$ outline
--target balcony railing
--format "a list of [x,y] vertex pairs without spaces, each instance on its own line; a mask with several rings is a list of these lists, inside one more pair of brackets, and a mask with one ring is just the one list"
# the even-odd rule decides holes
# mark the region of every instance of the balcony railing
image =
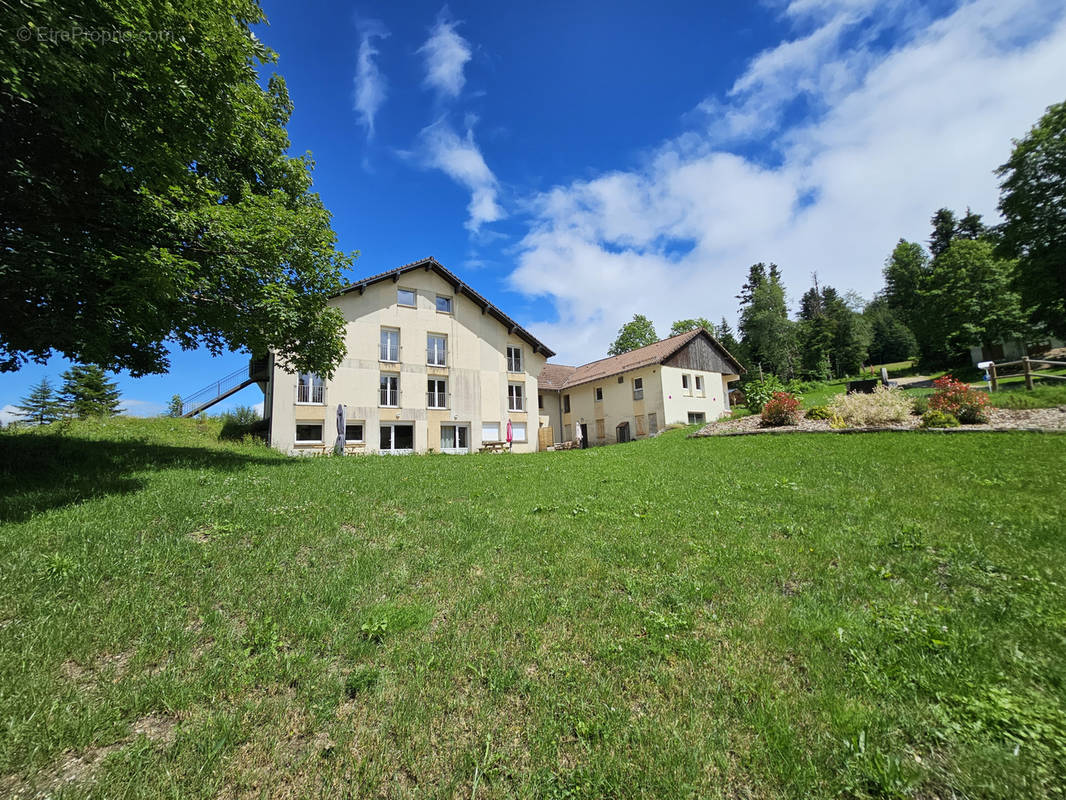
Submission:
[[324,404],[325,401],[324,396],[325,388],[323,384],[299,384],[297,388],[297,403],[320,404]]
[[442,409],[447,408],[447,395],[443,392],[427,392],[427,408]]
[[398,389],[383,388],[380,389],[380,405],[387,407],[396,407],[399,405],[398,400]]

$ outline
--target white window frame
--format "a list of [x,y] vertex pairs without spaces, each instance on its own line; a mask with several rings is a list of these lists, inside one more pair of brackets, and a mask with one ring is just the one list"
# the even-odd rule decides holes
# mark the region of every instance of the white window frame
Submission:
[[[447,366],[447,335],[435,333],[427,333],[427,364],[431,366],[443,367]],[[434,340],[441,342],[441,346],[437,347]]]
[[695,377],[695,391],[698,396],[705,396],[705,385],[704,381],[703,376],[697,375]]
[[[436,311],[439,313],[452,314],[454,305],[453,302],[453,297],[438,294],[435,301]],[[443,299],[447,304],[447,310],[442,310],[440,306]]]
[[[294,441],[296,445],[321,445],[324,443],[325,427],[324,421],[318,420],[296,420],[294,427]],[[299,439],[299,427],[316,426],[320,429],[319,439]]]
[[[379,407],[392,408],[398,408],[400,404],[400,383],[398,374],[390,373],[381,373],[379,380]],[[395,381],[395,387],[391,391],[392,397],[389,396],[390,387],[387,384],[383,386],[383,381]],[[393,403],[382,402],[382,401],[392,399]],[[382,396],[382,392],[387,393]]]
[[[394,422],[381,422],[379,425],[379,431],[378,444],[379,452],[387,454],[408,454],[414,452],[414,447],[415,427],[413,422],[398,421]],[[395,449],[395,443],[396,439],[395,428],[401,426],[410,427],[412,436],[412,448],[407,448]],[[390,438],[390,449],[381,448],[380,443],[380,430],[387,427],[391,429]]]
[[689,374],[682,374],[682,389],[686,395],[691,395],[691,382]]
[[[404,307],[417,307],[417,291],[414,289],[402,287],[397,287],[397,305]],[[400,292],[407,292],[411,294],[413,302],[409,303],[402,302],[400,298]]]
[[513,373],[519,373],[523,372],[523,355],[521,346],[511,345],[507,345],[506,353],[507,359],[507,371]]
[[520,383],[513,383],[508,383],[508,410],[518,412],[525,411],[524,394],[524,385]]
[[[346,421],[345,440],[346,443],[365,443],[366,429],[365,421],[359,420],[361,421]],[[348,438],[347,434],[348,428],[358,425],[362,431],[362,436],[359,438]]]
[[[483,443],[493,441],[500,441],[501,427],[499,422],[482,422],[481,438]],[[495,435],[491,438],[486,436],[486,432],[491,429],[495,429]]]
[[594,392],[594,398],[595,402],[603,402],[603,387],[595,387]]
[[644,396],[643,379],[642,377],[637,377],[632,380],[633,394],[633,400],[642,400]]
[[[691,412],[687,412],[688,416],[688,424],[706,424],[706,412],[693,412],[689,411]],[[702,417],[702,419],[693,419],[693,417]]]
[[[427,408],[432,409],[444,409],[448,408],[447,382],[444,378],[434,377],[427,378]],[[437,389],[432,391],[429,387],[432,384],[438,384]],[[432,400],[443,404],[433,404]]]
[[296,405],[325,405],[325,381],[315,373],[298,373]]
[[[384,327],[380,328],[379,349],[379,361],[389,363],[398,363],[400,359],[400,330],[396,328]],[[393,339],[395,345],[393,348]]]
[[[465,423],[448,423],[441,426],[441,443],[440,448],[442,453],[455,454],[470,453],[470,426]],[[444,446],[444,430],[448,428],[454,429],[453,440],[456,446],[449,448]],[[460,446],[460,431],[465,431],[466,442],[465,446]]]
[[[528,441],[528,430],[526,422],[517,422],[513,420],[511,421],[512,429],[512,438],[513,442],[520,442],[524,443]],[[521,431],[521,439],[519,436],[519,431]]]

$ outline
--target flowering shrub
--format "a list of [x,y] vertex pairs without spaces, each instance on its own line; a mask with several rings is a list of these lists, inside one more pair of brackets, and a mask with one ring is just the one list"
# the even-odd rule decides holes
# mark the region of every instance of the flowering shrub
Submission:
[[903,422],[909,417],[913,402],[898,388],[877,386],[872,394],[853,393],[835,396],[829,405],[829,410],[833,415],[835,423],[838,418],[847,427],[874,427]]
[[920,427],[925,428],[944,428],[959,427],[960,423],[957,418],[950,414],[939,410],[931,409],[923,414],[921,420]]
[[937,392],[929,399],[929,409],[940,411],[953,416],[962,424],[974,424],[988,422],[988,398],[986,394],[973,388],[949,375],[946,375],[934,381]]
[[785,392],[777,391],[772,396],[764,405],[761,414],[763,424],[773,427],[797,424],[799,417],[799,399]]
[[806,410],[805,415],[805,419],[816,420],[830,420],[833,416],[832,412],[824,405],[815,405]]

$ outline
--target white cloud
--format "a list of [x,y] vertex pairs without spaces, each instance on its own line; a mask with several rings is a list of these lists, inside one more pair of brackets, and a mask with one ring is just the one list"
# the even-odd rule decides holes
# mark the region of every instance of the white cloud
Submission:
[[[1066,73],[1066,0],[973,0],[940,19],[918,24],[886,23],[900,3],[875,4],[869,0],[795,0],[784,12],[801,26],[806,19],[815,29],[756,57],[728,95],[703,106],[719,116],[708,129],[660,144],[645,164],[556,187],[532,199],[532,226],[521,244],[511,286],[527,294],[552,297],[558,319],[533,326],[546,343],[559,348],[559,361],[584,361],[603,353],[620,325],[637,312],[650,315],[663,335],[674,319],[698,315],[735,318],[737,292],[751,262],[779,262],[793,296],[798,298],[816,269],[822,282],[870,296],[881,286],[881,265],[899,236],[925,241],[931,212],[944,205],[994,216],[999,192],[993,169],[1008,157],[1012,137],[1022,136],[1050,103],[1061,101],[1061,87],[1047,77]],[[758,134],[789,119],[783,110],[799,93],[808,97],[806,116],[774,134],[780,162],[769,167],[725,150],[723,135]],[[890,48],[873,38],[886,24],[893,24]]]
[[13,404],[7,404],[0,408],[0,426],[6,426],[13,422],[22,420],[24,417],[23,413],[16,408]]
[[426,166],[439,169],[471,192],[466,227],[472,232],[477,233],[482,224],[502,219],[505,215],[497,201],[498,181],[487,165],[474,139],[472,128],[468,128],[465,136],[461,136],[443,119],[421,130],[419,140],[421,157]]
[[379,53],[374,44],[374,39],[388,38],[389,34],[382,23],[376,20],[361,20],[358,25],[361,37],[358,53],[356,74],[354,79],[355,91],[354,109],[359,113],[360,122],[366,130],[368,139],[373,137],[375,116],[387,97],[386,82],[377,65],[375,58]]
[[121,412],[129,416],[142,417],[147,417],[158,416],[168,409],[166,406],[158,402],[141,400],[126,398],[121,398],[119,407]]
[[445,97],[457,97],[465,84],[464,66],[471,59],[471,50],[467,41],[455,31],[458,23],[449,19],[447,6],[440,13],[428,39],[418,51],[423,55],[426,71],[425,84]]

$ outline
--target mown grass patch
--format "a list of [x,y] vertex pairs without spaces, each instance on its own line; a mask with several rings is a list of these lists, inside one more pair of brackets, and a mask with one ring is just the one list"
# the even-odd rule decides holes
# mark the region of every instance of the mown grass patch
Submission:
[[630,445],[523,456],[287,459],[259,446],[217,442],[217,431],[189,421],[116,421],[71,427],[64,435],[2,435],[0,578],[0,795],[54,784],[72,757],[81,766],[63,796],[333,796],[622,797],[1055,796],[1066,782],[1066,688],[1063,684],[1066,556],[1060,509],[1066,438],[1039,434],[808,436],[687,439],[684,429]]

